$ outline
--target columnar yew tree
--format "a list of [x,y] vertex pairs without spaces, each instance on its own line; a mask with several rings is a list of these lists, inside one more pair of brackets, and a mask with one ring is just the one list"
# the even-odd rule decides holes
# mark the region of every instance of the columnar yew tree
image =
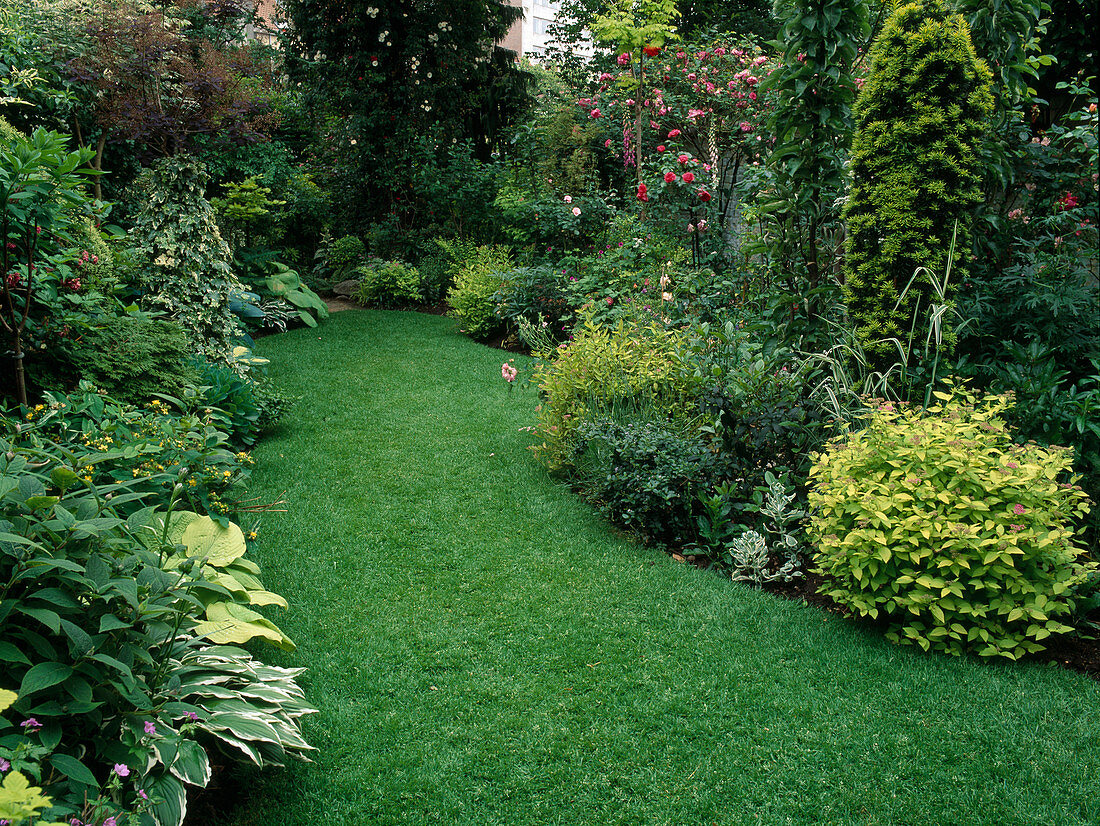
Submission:
[[983,173],[978,159],[986,122],[992,110],[990,69],[974,53],[967,24],[959,14],[949,14],[936,0],[922,0],[896,8],[870,50],[871,70],[855,108],[856,128],[851,154],[852,183],[844,214],[848,232],[844,293],[856,335],[871,360],[881,367],[894,363],[898,351],[889,339],[908,340],[915,313],[928,313],[934,278],[944,278],[953,239],[957,251],[951,266],[951,282],[964,278],[970,250],[970,215],[981,198],[979,189]]

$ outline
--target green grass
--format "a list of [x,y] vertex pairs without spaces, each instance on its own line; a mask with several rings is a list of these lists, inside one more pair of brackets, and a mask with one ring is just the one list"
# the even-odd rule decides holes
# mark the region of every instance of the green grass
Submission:
[[1051,667],[957,660],[888,645],[872,630],[725,581],[618,536],[587,506],[549,479],[525,450],[534,391],[509,390],[500,376],[501,353],[466,341],[448,319],[410,313],[353,311],[338,314],[317,330],[301,329],[259,343],[281,388],[304,397],[279,432],[259,446],[251,493],[272,499],[285,494],[290,511],[266,516],[256,556],[268,584],[291,602],[275,619],[299,644],[294,654],[262,653],[268,660],[309,668],[301,680],[319,712],[307,725],[307,737],[320,749],[315,763],[242,776],[239,805],[224,820],[235,826],[327,824],[1080,824],[1100,822],[1100,684]]

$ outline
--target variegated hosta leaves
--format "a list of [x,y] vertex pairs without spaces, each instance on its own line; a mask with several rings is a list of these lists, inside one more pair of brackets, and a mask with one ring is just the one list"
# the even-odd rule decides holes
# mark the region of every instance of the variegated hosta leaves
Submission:
[[[179,511],[170,516],[166,536],[169,543],[183,547],[183,552],[172,555],[166,562],[168,570],[178,570],[185,560],[192,559],[202,563],[201,575],[192,586],[192,593],[205,607],[205,620],[197,623],[196,632],[219,644],[244,643],[251,639],[260,638],[286,650],[294,650],[294,644],[275,624],[247,606],[276,605],[286,609],[287,603],[281,596],[265,589],[259,578],[260,568],[245,557],[246,545],[243,531],[231,521],[225,528],[209,517],[188,511]],[[164,524],[162,520],[158,529],[159,536]]]
[[181,681],[178,691],[181,698],[204,709],[209,713],[197,723],[199,729],[208,733],[233,752],[239,752],[258,766],[283,765],[288,756],[308,761],[306,753],[315,749],[302,737],[300,717],[317,711],[305,702],[304,693],[295,679],[304,669],[287,669],[261,664],[242,649],[229,646],[214,646],[187,656],[175,672]]

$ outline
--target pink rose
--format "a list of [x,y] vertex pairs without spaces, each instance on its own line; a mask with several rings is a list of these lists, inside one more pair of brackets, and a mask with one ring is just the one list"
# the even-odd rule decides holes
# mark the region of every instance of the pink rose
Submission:
[[684,182],[691,184],[694,180],[694,176],[692,172],[689,171],[684,173],[682,177]]
[[665,173],[664,178],[665,183],[671,183],[676,181],[677,177],[675,173],[670,171]]

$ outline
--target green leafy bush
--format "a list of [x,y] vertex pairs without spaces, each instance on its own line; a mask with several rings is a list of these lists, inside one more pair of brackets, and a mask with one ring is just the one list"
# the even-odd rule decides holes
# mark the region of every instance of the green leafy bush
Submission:
[[1095,563],[1081,564],[1072,522],[1087,510],[1087,496],[1078,488],[1060,481],[1072,461],[1068,449],[1014,445],[999,415],[1008,402],[1002,397],[977,398],[953,387],[925,414],[885,401],[872,410],[866,429],[834,440],[814,459],[810,533],[818,548],[813,558],[825,580],[821,590],[857,615],[883,619],[889,640],[957,654],[968,651],[1014,659],[1043,649],[1041,639],[1072,630],[1063,621],[1074,608],[1074,593]]
[[535,454],[554,473],[572,468],[577,441],[577,428],[585,422],[594,422],[612,412],[617,415],[633,415],[637,410],[653,411],[653,415],[664,420],[687,420],[695,416],[694,393],[696,381],[681,365],[678,358],[680,340],[677,333],[652,325],[645,326],[620,323],[612,329],[599,325],[589,318],[579,327],[573,340],[562,345],[554,355],[554,361],[537,366],[531,380],[538,388],[542,400],[537,412]]
[[[852,183],[844,215],[848,231],[843,290],[857,335],[867,354],[883,365],[893,364],[897,352],[889,338],[904,342],[920,304],[929,307],[935,291],[929,280],[949,269],[949,249],[970,250],[970,218],[973,207],[981,201],[982,172],[978,152],[992,106],[990,70],[974,53],[967,24],[961,15],[947,13],[937,0],[920,0],[895,9],[870,50],[871,71],[854,109],[857,125],[851,152]],[[968,255],[960,255],[951,266],[955,281],[966,279]],[[950,346],[953,337],[949,329],[943,340]]]
[[420,274],[416,268],[398,261],[389,261],[373,258],[355,271],[360,281],[353,299],[365,306],[373,306],[385,308],[405,307],[423,301]]
[[682,546],[695,537],[697,501],[709,482],[707,469],[714,461],[707,442],[698,435],[687,435],[678,432],[666,422],[643,418],[639,421],[604,419],[582,423],[576,430],[577,445],[574,460],[582,491],[614,522],[663,543]]
[[477,340],[487,340],[504,329],[505,323],[498,314],[496,297],[513,267],[510,253],[506,248],[498,246],[482,246],[475,249],[473,254],[455,265],[453,285],[447,295],[447,301],[451,309],[450,315],[459,321],[463,332]]
[[546,264],[527,267],[518,267],[511,271],[507,282],[501,288],[496,298],[499,314],[513,325],[539,325],[545,328],[548,336],[555,344],[565,339],[575,323],[576,308],[572,303],[564,276],[554,266]]
[[312,327],[328,317],[329,312],[326,304],[311,288],[304,283],[299,272],[277,259],[278,255],[275,251],[260,249],[239,252],[233,263],[236,271],[249,292],[240,295],[232,307],[245,323],[259,329],[274,329],[284,332],[290,322],[300,322]]
[[196,349],[206,358],[228,362],[234,345],[244,332],[229,306],[232,299],[244,289],[230,268],[230,251],[218,228],[213,209],[204,196],[208,175],[199,163],[184,154],[160,161],[138,180],[142,206],[129,235],[142,260],[137,286],[144,294],[142,301],[150,309],[165,311],[184,328]]
[[458,264],[474,256],[477,245],[473,242],[460,239],[443,239],[435,238],[428,246],[427,250],[419,260],[418,267],[421,278],[421,288],[426,302],[435,303],[444,298],[452,285],[454,274]]
[[[182,499],[189,507],[225,519],[232,510],[233,488],[247,479],[253,460],[245,453],[231,451],[228,437],[214,417],[215,410],[204,407],[201,398],[194,392],[183,400],[175,400],[175,407],[158,398],[141,408],[118,402],[83,381],[79,389],[71,394],[46,393],[44,402],[27,411],[18,434],[18,441],[42,439],[67,446],[73,457],[74,467],[85,481],[101,485],[124,483],[133,491],[167,503],[176,484],[182,484]],[[114,501],[115,509],[128,516],[135,507],[130,500]]]
[[127,402],[146,402],[158,394],[180,395],[198,380],[198,374],[191,365],[192,348],[186,334],[178,324],[138,312],[106,313],[88,318],[87,326],[58,341],[49,352],[50,359],[35,362],[34,376],[39,386],[54,389],[74,388],[81,379],[88,380],[115,398]]
[[314,276],[317,281],[330,287],[353,276],[354,272],[363,262],[366,256],[366,246],[360,238],[348,235],[331,240],[317,250]]
[[[263,588],[256,565],[245,558],[246,538],[234,523],[179,510],[194,473],[171,472],[158,462],[160,479],[122,472],[127,464],[144,464],[151,439],[138,428],[119,440],[81,427],[120,412],[98,395],[72,407],[59,401],[20,424],[0,418],[0,581],[5,582],[0,611],[0,688],[19,691],[13,710],[24,722],[0,718],[0,756],[42,784],[55,803],[48,816],[96,822],[135,808],[138,789],[148,797],[153,823],[179,826],[186,812],[187,786],[204,787],[210,778],[209,743],[262,765],[308,752],[297,720],[308,711],[292,672],[262,666],[243,651],[210,646],[210,641],[241,642],[262,637],[283,648],[292,645],[276,626],[248,606],[286,603]],[[164,424],[124,413],[123,424]],[[208,431],[202,441],[220,442]],[[100,808],[108,794],[111,808]],[[200,456],[208,445],[193,447]]]

